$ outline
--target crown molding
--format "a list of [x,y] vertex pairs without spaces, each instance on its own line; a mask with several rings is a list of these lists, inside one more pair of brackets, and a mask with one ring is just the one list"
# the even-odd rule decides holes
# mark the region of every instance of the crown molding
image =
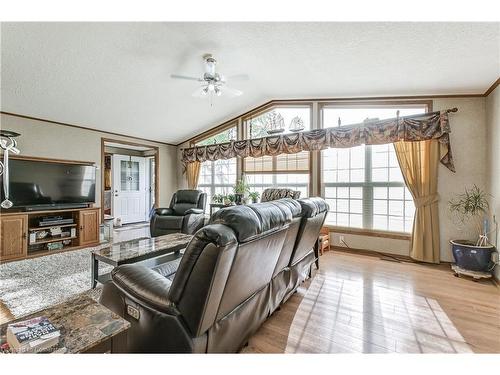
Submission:
[[130,135],[119,133],[102,130],[97,129],[84,126],[57,121],[40,118],[11,112],[0,111],[0,113],[6,115],[21,118],[37,121],[49,123],[57,125],[71,127],[91,131],[107,134],[135,139],[164,145],[172,146],[176,147],[177,145],[169,143]]

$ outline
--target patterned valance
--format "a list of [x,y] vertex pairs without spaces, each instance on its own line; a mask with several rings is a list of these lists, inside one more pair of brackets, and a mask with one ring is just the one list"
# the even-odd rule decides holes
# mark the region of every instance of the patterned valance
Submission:
[[451,131],[448,119],[449,112],[457,112],[456,108],[449,110],[383,120],[345,126],[311,130],[297,133],[276,135],[260,138],[243,140],[182,149],[182,161],[184,165],[197,161],[201,162],[238,157],[251,157],[274,156],[281,154],[291,154],[303,151],[323,150],[329,148],[346,148],[358,146],[363,144],[368,145],[386,144],[401,141],[420,141],[434,139],[439,141],[441,150],[440,157],[440,162],[453,172],[455,171],[453,160],[449,134]]

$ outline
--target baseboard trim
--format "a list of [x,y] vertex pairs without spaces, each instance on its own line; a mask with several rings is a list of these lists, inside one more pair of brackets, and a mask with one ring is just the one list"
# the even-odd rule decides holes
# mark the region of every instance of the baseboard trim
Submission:
[[373,250],[343,247],[339,246],[331,245],[330,250],[352,253],[369,256],[376,257],[384,256],[399,259],[406,262],[419,263],[414,260],[408,256],[384,252]]

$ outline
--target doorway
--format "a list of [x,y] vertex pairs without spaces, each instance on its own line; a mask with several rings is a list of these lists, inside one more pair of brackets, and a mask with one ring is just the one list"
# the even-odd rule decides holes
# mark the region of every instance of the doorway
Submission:
[[102,208],[102,219],[111,219],[122,224],[142,223],[148,221],[150,212],[156,205],[158,201],[158,147],[111,139],[102,138],[101,146],[102,162],[102,192],[101,196]]

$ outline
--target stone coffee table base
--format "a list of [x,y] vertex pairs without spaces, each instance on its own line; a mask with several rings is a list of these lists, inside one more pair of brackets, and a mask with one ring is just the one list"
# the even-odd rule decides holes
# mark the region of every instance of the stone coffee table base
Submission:
[[131,324],[86,295],[80,296],[66,301],[62,303],[7,323],[0,326],[0,346],[6,342],[6,333],[7,325],[16,321],[21,321],[36,317],[45,316],[60,331],[61,335],[57,346],[47,350],[49,353],[125,353],[127,344],[126,332]]

